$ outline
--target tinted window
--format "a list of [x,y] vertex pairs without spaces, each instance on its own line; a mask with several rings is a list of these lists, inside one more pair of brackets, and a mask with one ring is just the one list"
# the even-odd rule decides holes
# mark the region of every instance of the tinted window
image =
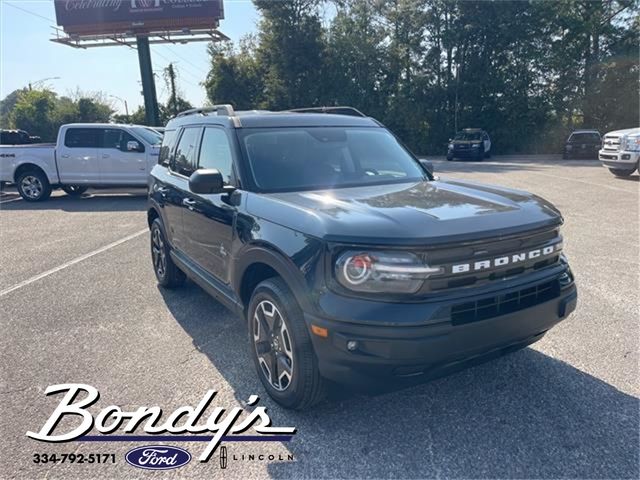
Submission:
[[586,132],[584,133],[576,133],[572,134],[569,140],[570,143],[601,143],[601,138],[599,134],[594,132]]
[[71,148],[98,148],[99,145],[102,139],[102,135],[103,129],[91,128],[70,128],[66,131],[65,138],[65,146]]
[[477,140],[481,140],[482,135],[481,132],[467,132],[461,131],[463,132],[459,132],[455,135],[454,140],[471,141]]
[[196,156],[197,152],[196,151],[198,136],[200,132],[200,128],[186,128],[181,136],[175,153],[173,170],[181,175],[190,176],[196,168],[197,161]]
[[243,129],[240,133],[243,147],[257,186],[264,191],[321,189],[418,181],[425,180],[425,173],[413,158],[388,131],[380,128],[317,127],[313,128]]
[[175,144],[176,134],[177,132],[174,130],[165,130],[164,136],[160,150],[158,164],[168,167],[170,162],[170,154]]
[[126,131],[119,129],[105,129],[102,138],[101,148],[113,149],[117,149],[124,152],[128,152],[127,143],[131,141],[134,141],[143,147],[142,151],[144,151],[144,147],[138,140]]
[[232,172],[232,155],[228,139],[224,131],[218,128],[206,128],[203,135],[199,158],[198,168],[206,168],[217,169],[222,175],[224,180],[227,184],[231,182]]
[[105,129],[103,135],[102,148],[120,149],[121,145],[121,130],[117,129]]

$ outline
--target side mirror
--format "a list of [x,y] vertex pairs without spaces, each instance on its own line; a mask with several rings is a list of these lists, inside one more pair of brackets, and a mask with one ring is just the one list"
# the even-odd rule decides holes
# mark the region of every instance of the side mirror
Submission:
[[193,193],[202,194],[215,194],[224,192],[224,182],[222,174],[216,169],[201,169],[196,171],[189,177],[189,188]]
[[431,176],[434,176],[434,168],[433,163],[425,159],[420,159],[420,162],[424,169],[428,171]]
[[139,142],[135,141],[128,141],[126,145],[126,148],[128,152],[133,152],[131,151],[140,152],[144,151],[143,147]]

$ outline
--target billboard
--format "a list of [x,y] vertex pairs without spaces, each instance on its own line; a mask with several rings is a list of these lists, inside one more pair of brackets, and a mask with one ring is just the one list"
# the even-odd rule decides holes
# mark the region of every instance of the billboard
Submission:
[[54,0],[57,22],[68,35],[98,35],[128,33],[143,33],[169,31],[187,29],[207,29],[216,28],[220,19],[224,18],[223,0]]

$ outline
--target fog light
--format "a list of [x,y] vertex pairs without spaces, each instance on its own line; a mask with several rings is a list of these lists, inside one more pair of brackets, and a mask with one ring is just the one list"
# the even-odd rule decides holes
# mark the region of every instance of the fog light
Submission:
[[351,340],[347,342],[347,349],[350,351],[355,351],[358,347],[358,342],[356,341]]
[[623,154],[622,157],[623,160],[629,160],[630,158],[630,154]]

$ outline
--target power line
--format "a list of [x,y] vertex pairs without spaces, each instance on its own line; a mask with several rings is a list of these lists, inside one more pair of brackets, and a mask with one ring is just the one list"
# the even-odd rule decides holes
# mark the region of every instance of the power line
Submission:
[[160,45],[167,49],[171,52],[176,56],[192,66],[206,75],[208,72],[199,66],[195,64],[189,60],[178,53],[173,49],[167,45]]
[[49,18],[39,14],[23,8],[13,4],[5,1],[4,4],[12,7],[16,9],[31,15],[47,21],[53,24],[57,23],[53,20]]

